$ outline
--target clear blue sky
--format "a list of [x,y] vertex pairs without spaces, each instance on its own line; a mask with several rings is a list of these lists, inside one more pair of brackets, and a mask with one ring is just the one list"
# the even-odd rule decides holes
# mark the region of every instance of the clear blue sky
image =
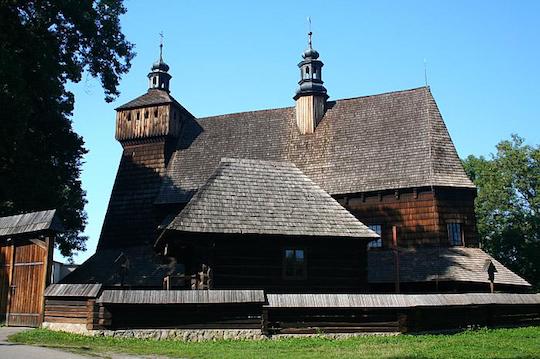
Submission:
[[164,59],[171,66],[173,96],[196,116],[202,116],[293,105],[292,97],[297,86],[300,55],[306,46],[307,16],[313,19],[314,45],[324,62],[323,77],[331,99],[347,98],[424,86],[424,59],[428,60],[428,80],[460,156],[490,154],[496,143],[514,133],[524,136],[529,144],[540,144],[540,1],[244,1],[126,1],[128,12],[122,19],[123,32],[136,46],[137,55],[131,70],[120,82],[121,96],[111,104],[105,103],[99,83],[88,76],[78,84],[70,86],[75,93],[76,103],[73,119],[76,131],[84,137],[89,154],[85,157],[82,178],[88,201],[87,251],[76,256],[75,261],[80,262],[89,257],[95,250],[121,154],[121,145],[114,140],[115,107],[144,93],[147,88],[147,74],[152,63],[158,57],[159,31],[165,34]]

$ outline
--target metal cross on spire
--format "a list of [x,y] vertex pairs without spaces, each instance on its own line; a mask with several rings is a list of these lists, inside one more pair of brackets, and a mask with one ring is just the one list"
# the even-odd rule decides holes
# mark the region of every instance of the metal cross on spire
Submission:
[[308,41],[309,47],[311,50],[312,46],[312,39],[311,22],[311,17],[307,17],[309,29],[308,36]]
[[162,53],[163,45],[163,41],[164,35],[163,37],[163,32],[162,30],[159,34],[160,38],[160,61],[162,61]]

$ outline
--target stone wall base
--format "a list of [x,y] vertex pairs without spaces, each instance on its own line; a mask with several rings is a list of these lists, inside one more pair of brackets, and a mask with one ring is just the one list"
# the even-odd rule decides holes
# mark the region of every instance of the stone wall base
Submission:
[[63,323],[59,323],[43,322],[42,324],[42,328],[48,329],[56,331],[61,331],[78,334],[89,335],[91,331],[90,331],[86,328],[86,324]]
[[342,333],[308,334],[281,334],[270,336],[263,335],[261,330],[255,329],[135,329],[113,330],[87,330],[85,324],[53,323],[44,322],[42,327],[47,329],[91,336],[102,337],[128,338],[166,340],[194,341],[192,342],[223,340],[247,340],[281,339],[288,338],[315,337],[323,337],[331,339],[341,339],[359,336],[370,336],[377,335],[388,336],[399,335],[399,332],[391,333],[386,332],[382,333]]
[[261,330],[255,329],[168,329],[128,329],[124,330],[93,330],[91,336],[100,336],[122,338],[131,338],[148,339],[163,340],[167,339],[171,340],[194,341],[222,340],[226,339],[233,340],[241,340],[248,339],[255,340],[266,339]]

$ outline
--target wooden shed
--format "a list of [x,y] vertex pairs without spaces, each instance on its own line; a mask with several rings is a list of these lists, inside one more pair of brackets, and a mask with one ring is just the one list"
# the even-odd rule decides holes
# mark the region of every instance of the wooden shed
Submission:
[[8,326],[25,326],[36,327],[41,324],[43,317],[43,293],[50,280],[55,235],[63,229],[54,209],[0,218],[0,317]]

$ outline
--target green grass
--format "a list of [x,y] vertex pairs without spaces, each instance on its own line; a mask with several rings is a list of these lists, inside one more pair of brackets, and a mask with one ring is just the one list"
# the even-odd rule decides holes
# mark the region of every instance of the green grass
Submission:
[[371,336],[335,340],[321,337],[311,338],[301,338],[255,341],[228,341],[186,342],[167,340],[160,341],[135,339],[124,339],[101,337],[91,337],[39,329],[22,332],[10,337],[10,341],[27,344],[60,348],[71,351],[83,352],[91,354],[122,353],[137,355],[156,355],[168,357],[195,358],[378,358],[540,358],[540,327],[529,327],[510,329],[491,329],[469,330],[455,334],[427,335]]

